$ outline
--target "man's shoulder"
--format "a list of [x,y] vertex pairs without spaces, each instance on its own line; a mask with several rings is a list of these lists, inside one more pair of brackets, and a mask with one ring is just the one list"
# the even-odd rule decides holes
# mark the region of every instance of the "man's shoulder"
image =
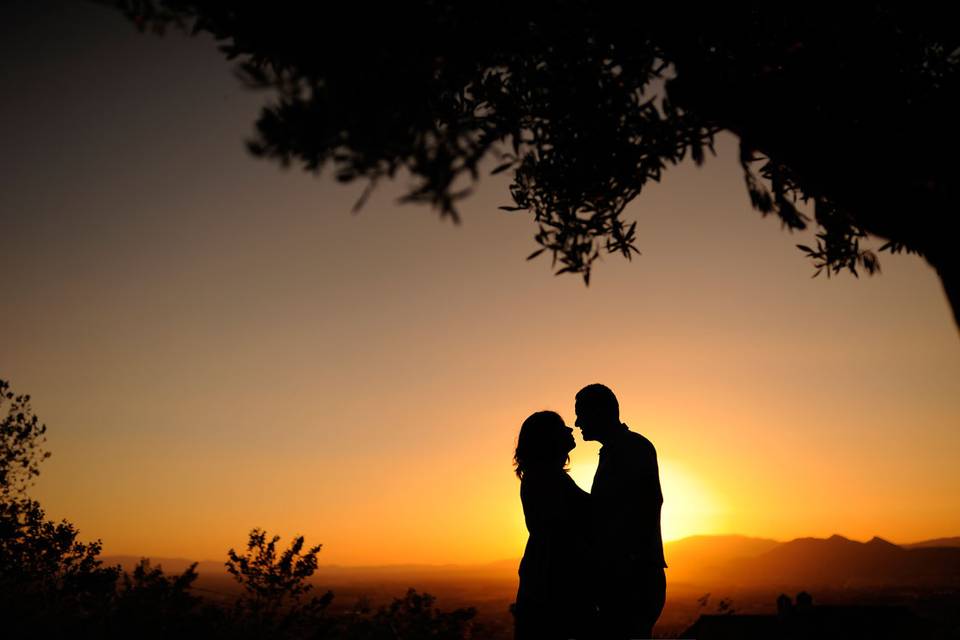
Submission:
[[641,434],[628,429],[624,433],[622,438],[623,448],[631,457],[640,457],[655,460],[657,456],[655,447],[651,441]]

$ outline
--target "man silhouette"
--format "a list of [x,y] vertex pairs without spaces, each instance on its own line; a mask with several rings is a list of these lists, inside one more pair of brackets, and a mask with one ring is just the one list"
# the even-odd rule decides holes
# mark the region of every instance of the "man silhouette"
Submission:
[[665,602],[665,568],[660,525],[662,498],[655,447],[645,437],[628,429],[620,420],[618,399],[609,388],[600,384],[590,384],[576,394],[576,426],[580,428],[584,440],[597,440],[603,445],[599,453],[599,463],[592,486],[594,551],[597,603],[600,620],[599,637],[604,639],[649,638]]

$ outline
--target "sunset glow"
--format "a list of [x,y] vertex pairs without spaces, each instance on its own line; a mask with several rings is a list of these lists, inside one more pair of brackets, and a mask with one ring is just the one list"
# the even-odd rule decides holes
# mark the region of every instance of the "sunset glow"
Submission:
[[[662,533],[664,541],[671,541],[694,535],[723,533],[731,530],[727,520],[727,510],[722,499],[712,494],[707,485],[674,460],[659,460],[662,491],[664,495],[664,507],[662,513]],[[570,467],[570,474],[581,488],[589,492],[597,465],[595,457],[578,456],[578,463]]]
[[694,535],[724,533],[732,530],[726,518],[728,512],[721,498],[711,493],[706,483],[687,471],[683,466],[672,461],[661,461],[661,479],[664,496],[664,507],[662,515],[662,534],[665,541],[671,541]]
[[[813,267],[793,246],[811,240],[751,211],[733,137],[720,136],[717,157],[676,167],[628,207],[642,254],[629,263],[614,256],[599,261],[589,288],[575,277],[555,277],[546,255],[526,263],[537,227],[530,217],[497,211],[508,199],[504,176],[489,176],[464,206],[459,227],[423,207],[397,205],[405,180],[380,186],[359,215],[349,214],[363,188],[253,160],[242,147],[263,97],[243,90],[210,40],[140,36],[117,15],[91,5],[69,8],[78,15],[8,40],[50,67],[42,75],[7,69],[7,85],[19,87],[0,108],[7,160],[2,177],[4,313],[0,321],[0,375],[25,394],[49,429],[50,452],[34,492],[53,518],[75,522],[85,539],[102,538],[105,552],[219,560],[254,527],[323,544],[321,564],[481,563],[520,557],[527,536],[511,461],[520,423],[535,410],[554,409],[573,425],[574,393],[586,383],[605,382],[619,395],[623,421],[657,446],[664,498],[662,529],[665,541],[705,533],[733,533],[781,539],[838,533],[862,540],[878,535],[899,543],[960,534],[960,341],[936,274],[917,255],[882,255],[882,275],[812,279]],[[589,490],[600,447],[578,435],[569,473]],[[66,107],[50,107],[53,95],[65,97]]]

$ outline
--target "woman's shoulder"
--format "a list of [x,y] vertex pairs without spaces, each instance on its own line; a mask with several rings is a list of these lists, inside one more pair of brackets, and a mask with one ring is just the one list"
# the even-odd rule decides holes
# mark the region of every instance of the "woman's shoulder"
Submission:
[[573,502],[579,504],[587,502],[590,498],[590,494],[579,487],[573,479],[565,471],[552,474],[535,475],[531,474],[522,480],[520,492],[522,500],[529,501],[547,500],[561,504]]
[[562,481],[564,493],[572,500],[579,502],[589,500],[590,494],[579,486],[566,472]]
[[538,471],[527,471],[521,480],[520,485],[521,493],[525,492],[538,491],[547,488],[556,483],[556,478],[550,476],[551,474]]
[[566,470],[557,470],[530,472],[524,475],[521,481],[521,489],[524,487],[542,487],[544,486],[556,488],[576,488],[582,491]]
[[525,474],[520,483],[520,490],[521,496],[528,495],[555,494],[564,494],[570,490],[571,485],[576,486],[572,479],[566,473],[561,471],[553,472],[541,471],[543,472],[533,472]]

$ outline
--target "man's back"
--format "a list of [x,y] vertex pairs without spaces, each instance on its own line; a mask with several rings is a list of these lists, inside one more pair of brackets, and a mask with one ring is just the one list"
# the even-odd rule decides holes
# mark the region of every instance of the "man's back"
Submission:
[[591,494],[593,503],[592,536],[594,583],[598,617],[597,637],[606,640],[649,637],[665,603],[665,566],[660,528],[660,513],[663,500],[660,486],[656,452],[649,440],[629,430],[620,420],[619,402],[611,388],[595,382],[582,388],[575,398],[576,424],[585,440],[595,440],[603,444]]
[[666,567],[663,553],[660,518],[663,499],[660,485],[656,451],[652,443],[643,436],[628,429],[626,425],[621,425],[621,429],[605,443],[600,452],[600,460],[591,491],[595,509],[594,517],[597,548],[601,562],[629,571]]
[[604,442],[591,493],[594,505],[594,538],[597,597],[600,626],[597,637],[613,640],[649,637],[665,603],[665,567],[660,526],[660,514],[663,501],[655,449],[650,441],[621,424]]

